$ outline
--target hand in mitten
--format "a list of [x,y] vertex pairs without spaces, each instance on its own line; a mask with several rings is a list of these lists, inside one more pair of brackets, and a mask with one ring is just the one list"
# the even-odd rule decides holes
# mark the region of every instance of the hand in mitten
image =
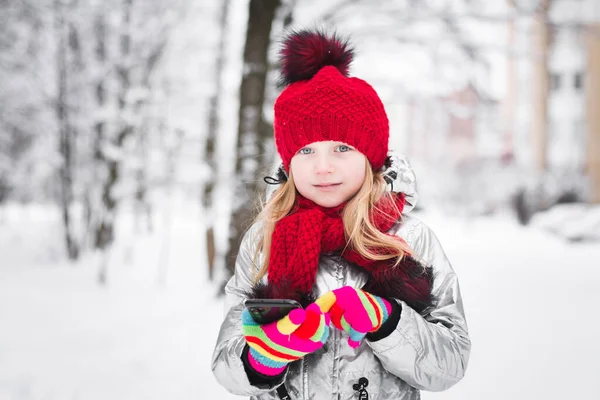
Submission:
[[[322,298],[335,298],[335,302],[330,310],[331,320],[334,326],[339,329],[346,331],[350,336],[348,342],[350,346],[354,348],[358,347],[362,339],[369,333],[378,332],[389,319],[389,324],[385,325],[388,329],[382,335],[374,336],[373,339],[378,340],[388,335],[397,325],[400,315],[400,306],[395,302],[391,302],[381,297],[373,295],[360,289],[356,289],[350,286],[345,286],[322,295]],[[329,299],[330,302],[334,300]]]
[[323,303],[313,303],[305,309],[294,309],[285,317],[278,321],[263,325],[256,323],[247,309],[242,312],[242,330],[249,347],[247,357],[250,367],[257,372],[266,376],[276,376],[284,371],[288,363],[299,359],[321,348],[328,338],[330,321],[329,314],[319,305]]

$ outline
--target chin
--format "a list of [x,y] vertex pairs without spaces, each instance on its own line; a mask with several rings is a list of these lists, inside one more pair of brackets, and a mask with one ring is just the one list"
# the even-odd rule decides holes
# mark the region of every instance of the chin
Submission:
[[313,199],[314,202],[319,205],[323,207],[330,208],[336,207],[344,202],[342,200],[328,199]]

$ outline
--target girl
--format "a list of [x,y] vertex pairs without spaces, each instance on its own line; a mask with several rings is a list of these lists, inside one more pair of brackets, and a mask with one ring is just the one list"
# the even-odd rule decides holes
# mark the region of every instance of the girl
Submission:
[[[432,231],[416,218],[405,215],[406,195],[387,189],[399,167],[387,157],[389,133],[388,121],[382,102],[372,87],[362,80],[347,75],[353,52],[347,41],[322,32],[298,31],[286,37],[281,51],[282,81],[287,86],[276,100],[274,129],[276,146],[283,163],[275,189],[256,221],[245,235],[237,257],[234,275],[226,286],[226,314],[213,355],[212,369],[218,381],[231,393],[258,399],[420,399],[419,390],[441,391],[451,387],[464,376],[470,350],[470,344],[457,277]],[[256,324],[243,304],[248,297],[297,300],[304,306],[278,321],[262,325]]]

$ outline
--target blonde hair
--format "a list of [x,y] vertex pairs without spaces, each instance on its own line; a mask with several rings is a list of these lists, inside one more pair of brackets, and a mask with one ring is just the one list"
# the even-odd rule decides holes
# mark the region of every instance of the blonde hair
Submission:
[[[412,254],[410,247],[401,239],[381,232],[374,226],[370,218],[373,213],[381,212],[379,207],[386,208],[390,206],[397,209],[392,194],[386,190],[386,183],[381,174],[375,174],[369,162],[365,159],[366,174],[362,185],[358,192],[350,199],[342,212],[344,231],[347,242],[347,247],[357,252],[366,259],[381,261],[395,259],[394,267],[398,266],[406,254]],[[289,214],[294,208],[296,197],[296,190],[291,169],[288,180],[280,185],[263,206],[255,220],[255,224],[260,224],[261,228],[258,232],[259,237],[254,257],[254,284],[264,277],[268,270],[273,231],[277,222]],[[259,265],[259,261],[261,254],[263,258]]]

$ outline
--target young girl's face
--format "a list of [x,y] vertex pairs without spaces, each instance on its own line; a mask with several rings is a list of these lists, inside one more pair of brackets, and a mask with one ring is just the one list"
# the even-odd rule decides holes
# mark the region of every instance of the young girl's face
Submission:
[[337,206],[353,197],[360,189],[365,178],[366,170],[366,157],[354,148],[342,142],[329,141],[313,142],[298,151],[291,160],[290,166],[296,188],[301,195],[321,206],[330,208]]

